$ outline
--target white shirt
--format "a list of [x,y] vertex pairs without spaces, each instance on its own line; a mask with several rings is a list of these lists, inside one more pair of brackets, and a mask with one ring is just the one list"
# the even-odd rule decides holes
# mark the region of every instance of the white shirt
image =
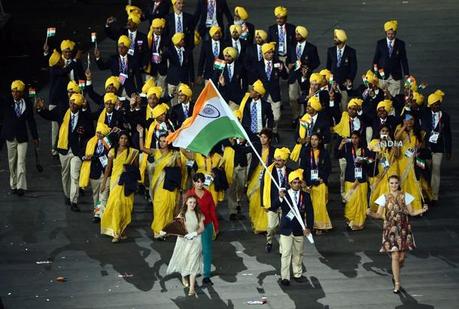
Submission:
[[[64,67],[66,67],[71,64],[72,60],[73,59],[68,59],[62,58],[64,59],[64,63],[65,63]],[[69,73],[69,79],[74,81],[75,80],[74,75],[74,70],[72,69]]]
[[73,113],[71,111],[70,118],[70,124],[72,124],[72,118],[74,119],[73,123],[73,127],[71,129],[72,133],[74,131],[78,122],[79,114],[79,112]]
[[156,45],[155,44],[156,49],[155,51],[156,53],[159,48],[160,43],[161,39],[161,36],[159,35],[154,34],[153,42],[157,42],[155,43]]
[[336,49],[337,61],[339,58],[339,53],[341,50],[341,60],[342,60],[344,53],[344,52],[346,45],[345,45],[341,48],[340,49],[337,45]]
[[20,113],[19,116],[23,114],[26,108],[26,106],[25,102],[23,98],[19,99],[21,100],[15,101],[14,108],[16,112],[16,106],[19,105],[19,109]]
[[386,42],[388,47],[390,45],[393,49],[394,45],[394,40],[396,39],[390,40],[386,37]]
[[182,103],[182,108],[185,115],[188,116],[188,114],[190,107],[190,103],[188,102],[186,103]]
[[277,170],[278,177],[278,181],[279,185],[282,185],[282,178],[285,178],[285,185],[287,185],[288,179],[287,181],[285,170],[285,166],[282,168],[276,168]]
[[318,116],[318,113],[315,114],[315,115],[311,117],[311,128],[316,124]]
[[[283,45],[283,54],[281,56],[287,53],[287,35],[286,28],[285,24],[283,25],[278,25],[278,31],[279,47],[280,49],[280,45]],[[284,35],[283,35],[282,39],[280,36],[282,31]],[[280,54],[282,51],[279,51]]]
[[180,20],[182,31],[183,32],[184,32],[183,21],[183,14],[181,11],[178,15],[177,13],[174,14],[175,18],[175,29],[178,29],[179,23],[178,25],[179,19],[180,16]]
[[[385,195],[382,195],[376,199],[375,202],[375,203],[381,207],[385,207],[386,203],[386,199]],[[404,193],[405,201],[405,205],[409,205],[410,204],[413,202],[415,198],[410,194],[406,192]]]
[[[298,206],[300,198],[300,190],[294,191],[296,190],[290,189],[287,191],[290,196],[291,200],[292,200],[293,204],[292,206],[298,208]],[[297,210],[298,212],[298,209]]]
[[[206,14],[207,18],[206,19],[206,26],[209,27],[214,25],[218,25],[216,14],[217,7],[216,0],[208,0],[208,8]],[[209,13],[209,7],[212,3],[214,7],[213,13],[211,16]]]
[[110,123],[109,121],[110,125],[112,120],[113,120],[113,112],[111,113],[106,113],[106,114],[107,123],[110,118]]
[[432,129],[433,129],[433,130],[437,128],[439,121],[442,115],[440,110],[439,112],[432,112],[432,117],[434,125]]
[[138,30],[134,31],[128,30],[128,36],[131,41],[131,45],[132,47],[135,42],[137,31]]
[[[295,54],[297,54],[297,51],[299,47],[300,49],[300,58],[303,53],[305,46],[306,41],[303,42],[298,42],[295,50]],[[296,60],[300,60],[299,58]]]
[[218,51],[217,56],[220,54],[220,50],[221,46],[220,45],[220,41],[216,41],[213,39],[211,39],[211,45],[212,53],[213,53],[215,45],[217,44],[218,47],[217,48]]
[[[263,58],[263,56],[261,52],[261,46],[257,44],[256,47],[257,45],[257,57],[258,61],[261,61]],[[261,58],[259,58],[260,56],[261,53]]]
[[232,78],[230,78],[231,81],[234,76],[234,62],[231,63],[227,63],[226,66],[228,72],[228,76]]
[[238,51],[238,55],[240,55],[241,49],[241,44],[239,40],[232,39],[232,47],[236,49]]
[[[174,46],[177,52],[178,58],[179,56],[180,65],[184,64],[183,63],[184,53],[184,48],[182,47],[178,48],[180,47]],[[182,56],[180,60],[180,55]]]
[[350,118],[350,119],[352,122],[352,126],[351,130],[354,131],[359,131],[360,129],[361,124],[359,118],[357,117],[353,118]]
[[263,129],[262,116],[262,107],[261,100],[253,100],[251,103],[251,109],[255,104],[257,116],[257,132],[255,132],[253,133],[257,133],[259,132]]

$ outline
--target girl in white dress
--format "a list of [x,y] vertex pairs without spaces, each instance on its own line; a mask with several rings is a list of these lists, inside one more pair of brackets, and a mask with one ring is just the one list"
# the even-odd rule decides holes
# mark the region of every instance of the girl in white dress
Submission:
[[195,280],[197,275],[201,274],[203,261],[202,260],[202,247],[200,234],[204,231],[204,215],[202,214],[197,206],[197,197],[192,195],[186,197],[185,202],[177,218],[183,219],[188,235],[177,237],[176,244],[170,261],[167,270],[167,274],[178,272],[182,275],[182,282],[185,287],[189,287],[189,296],[195,295]]

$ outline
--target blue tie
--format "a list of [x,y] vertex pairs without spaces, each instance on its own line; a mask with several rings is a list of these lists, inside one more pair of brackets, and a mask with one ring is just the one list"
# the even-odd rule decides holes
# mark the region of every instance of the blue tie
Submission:
[[108,117],[107,118],[107,122],[109,126],[111,123],[112,115],[107,115]]
[[271,79],[272,67],[271,61],[268,61],[266,71],[268,82]]
[[75,116],[73,115],[71,115],[71,132],[75,131],[74,130],[75,124]]
[[340,67],[341,63],[342,55],[342,50],[340,49],[338,49],[337,63],[337,67]]
[[19,102],[16,102],[15,107],[15,111],[18,118],[21,116],[21,101],[17,101]]
[[181,66],[183,63],[183,56],[181,47],[178,51],[179,61]]
[[179,16],[177,16],[177,31],[175,32],[183,32],[181,17]]
[[218,57],[219,53],[218,46],[218,42],[215,42],[213,50],[213,53],[214,57]]
[[391,40],[388,44],[389,56],[390,58],[392,55],[393,49],[392,42]]
[[251,107],[251,124],[250,129],[252,132],[253,133],[258,133],[258,125],[257,110],[256,103],[253,103]]
[[296,52],[297,60],[300,60],[301,56],[301,45],[299,44],[298,43]]

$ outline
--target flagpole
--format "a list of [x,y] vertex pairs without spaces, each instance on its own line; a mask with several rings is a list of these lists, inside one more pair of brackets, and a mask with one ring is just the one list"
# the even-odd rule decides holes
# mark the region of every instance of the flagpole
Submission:
[[[227,112],[230,118],[234,118],[231,120],[235,121],[238,127],[243,133],[245,138],[249,144],[256,156],[258,158],[266,172],[270,177],[276,188],[277,188],[280,192],[281,188],[278,183],[269,170],[265,163],[262,159],[260,155],[255,148],[242,125],[234,115],[232,110],[230,109],[228,105],[223,104],[223,107]],[[285,200],[290,209],[294,214],[296,218],[300,224],[303,230],[307,230],[301,216],[291,204],[286,197]],[[210,78],[209,81],[215,89],[217,94],[222,100],[226,102],[223,98],[219,92],[217,88]]]

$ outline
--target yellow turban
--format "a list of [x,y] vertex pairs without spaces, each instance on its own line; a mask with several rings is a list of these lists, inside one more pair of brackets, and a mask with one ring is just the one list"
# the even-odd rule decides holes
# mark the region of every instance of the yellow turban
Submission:
[[303,37],[305,39],[307,38],[308,34],[308,29],[306,27],[302,26],[297,26],[295,30],[296,32],[297,33]]
[[322,106],[318,97],[314,96],[312,96],[312,97],[308,99],[308,103],[314,110],[318,112],[322,110]]
[[16,80],[12,82],[11,86],[11,90],[13,90],[23,92],[25,88],[25,83],[20,80]]
[[318,73],[321,75],[325,78],[327,82],[329,81],[332,76],[331,70],[330,72],[328,69],[323,69]]
[[120,81],[118,76],[110,76],[110,77],[106,79],[105,86],[105,90],[108,86],[112,85],[118,91],[121,85]]
[[353,107],[361,107],[363,103],[363,100],[361,99],[356,98],[352,98],[349,102],[348,104],[348,108]]
[[154,94],[158,99],[161,98],[162,94],[162,88],[160,87],[154,86],[149,88],[147,94],[147,98],[153,95]]
[[384,31],[386,32],[390,30],[397,31],[398,25],[398,24],[397,20],[391,20],[387,21],[384,25]]
[[165,19],[161,18],[157,18],[153,19],[152,23],[151,28],[163,28],[165,27],[165,23],[166,23]]
[[180,41],[184,39],[184,33],[178,32],[180,33],[175,33],[172,37],[172,41],[175,46],[177,46],[180,42]]
[[238,53],[236,49],[232,47],[227,47],[223,50],[223,54],[229,56],[233,59],[236,59],[238,55]]
[[171,0],[172,5],[176,5],[174,4],[178,1],[176,0]]
[[418,92],[416,91],[414,91],[413,94],[413,98],[414,102],[418,105],[422,105],[424,101],[424,96]]
[[61,51],[67,50],[68,49],[72,51],[73,50],[75,46],[75,42],[74,42],[70,40],[63,40],[61,43],[60,47]]
[[444,92],[440,90],[436,90],[436,91],[428,96],[428,107],[429,107],[435,103],[440,102],[438,103],[442,103],[443,99],[443,98],[445,94]]
[[348,39],[345,31],[341,29],[335,29],[334,32],[334,34],[339,41],[342,42],[346,42],[347,40]]
[[49,59],[49,66],[52,67],[57,64],[60,60],[61,59],[61,55],[55,48]]
[[289,173],[288,178],[289,183],[290,183],[294,180],[298,178],[301,182],[303,179],[303,174],[304,170],[300,168]]
[[201,43],[201,37],[198,31],[195,31],[194,36],[194,45],[197,46]]
[[372,139],[368,145],[368,149],[371,151],[375,152],[379,152],[381,151],[380,142],[378,139],[373,139],[373,141]]
[[113,93],[106,93],[104,96],[104,103],[107,103],[116,104],[116,103],[118,99],[118,97]]
[[266,41],[268,37],[268,35],[266,31],[259,29],[255,31],[255,36],[257,36],[257,35],[261,37],[263,41]]
[[118,40],[118,46],[123,45],[126,47],[130,47],[131,43],[131,40],[127,37],[129,36],[123,35],[121,35]]
[[241,34],[242,33],[242,29],[240,25],[231,25],[230,27],[230,31],[232,34],[235,30],[238,34]]
[[392,108],[392,102],[393,101],[385,99],[387,100],[384,100],[378,103],[376,110],[379,110],[379,108],[384,108],[386,112],[390,112]]
[[125,8],[126,12],[128,15],[133,14],[142,15],[142,11],[139,7],[131,5],[126,5]]
[[149,78],[151,79],[148,79],[145,83],[142,88],[142,93],[143,93],[147,94],[149,89],[156,86],[155,80],[153,78]]
[[234,10],[235,15],[239,16],[240,19],[245,21],[246,20],[250,17],[249,16],[247,11],[244,7],[236,6]]
[[192,96],[192,92],[191,88],[186,84],[182,83],[179,85],[178,92],[183,94],[189,98],[193,97]]
[[79,87],[78,83],[72,80],[70,81],[69,82],[67,86],[67,91],[71,91],[70,90],[74,92],[75,93],[81,93],[81,89]]
[[71,95],[70,100],[71,101],[75,104],[81,107],[83,105],[84,99],[83,95],[79,93],[75,93]]
[[368,70],[365,75],[365,78],[368,82],[369,83],[377,86],[379,81],[378,77],[376,76],[372,70]]
[[263,44],[261,50],[262,48],[262,53],[264,54],[270,52],[270,51],[274,52],[275,48],[275,43],[273,42],[269,42],[271,43],[265,43]]
[[286,161],[289,157],[290,153],[290,150],[288,148],[284,147],[282,148],[276,148],[274,154],[274,158]]
[[137,25],[139,25],[141,21],[141,16],[139,14],[135,13],[130,13],[128,16],[128,20],[130,20]]
[[111,128],[109,126],[102,122],[98,122],[96,128],[96,132],[100,133],[105,136],[111,132]]
[[287,8],[280,6],[279,6],[274,9],[274,15],[277,17],[283,17],[287,16],[288,11]]
[[164,114],[168,111],[169,107],[167,104],[163,103],[161,103],[153,108],[153,118],[156,118]]
[[266,91],[263,84],[261,80],[258,80],[253,83],[253,90],[259,94],[263,96],[265,95]]
[[313,82],[319,84],[319,85],[322,84],[323,80],[323,76],[319,73],[312,73],[309,80],[311,84]]
[[209,31],[210,36],[212,37],[218,32],[222,33],[221,32],[221,28],[219,26],[215,26],[215,25],[211,27]]

